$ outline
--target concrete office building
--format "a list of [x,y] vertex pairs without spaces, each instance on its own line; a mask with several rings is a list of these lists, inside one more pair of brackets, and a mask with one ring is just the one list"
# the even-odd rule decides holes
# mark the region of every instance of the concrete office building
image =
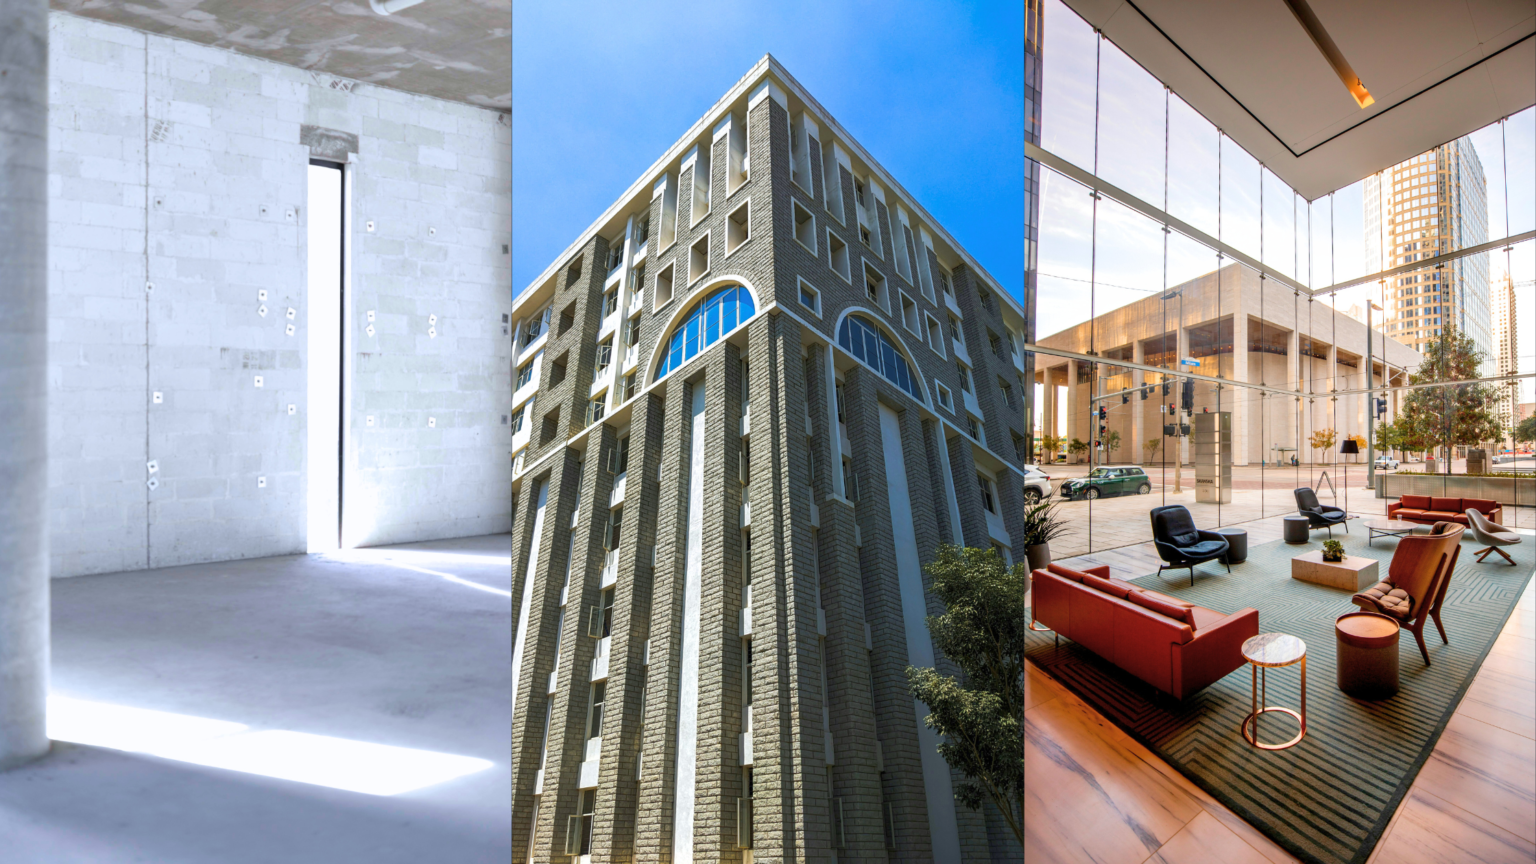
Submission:
[[764,57],[517,298],[515,309],[514,584],[513,860],[758,861],[986,861],[1020,854],[997,815],[955,806],[952,776],[906,687],[905,667],[949,663],[935,654],[923,617],[939,611],[921,569],[944,541],[998,549],[1022,559],[1023,317],[1015,300],[771,57]]
[[[1162,433],[1168,403],[1180,401],[1177,388],[1164,397],[1160,384],[1183,377],[1113,366],[1115,359],[1182,370],[1197,377],[1194,411],[1232,411],[1236,465],[1287,460],[1293,452],[1302,460],[1325,457],[1305,444],[1314,430],[1334,428],[1340,437],[1366,433],[1368,401],[1363,395],[1329,396],[1330,391],[1365,387],[1366,326],[1323,302],[1296,296],[1291,289],[1236,263],[1039,340],[1042,347],[1104,357],[1103,365],[1039,354],[1035,382],[1042,385],[1043,428],[1072,440],[1098,442],[1096,407],[1104,404],[1108,429],[1119,433],[1122,447],[1115,453],[1093,452],[1093,462],[1141,463],[1147,459],[1141,443]],[[1375,330],[1371,347],[1374,384],[1406,384],[1420,354]],[[1312,393],[1299,407],[1293,397],[1263,395],[1261,390],[1229,386],[1217,392],[1216,379]],[[1394,419],[1400,398],[1393,394],[1383,419]],[[1181,460],[1189,461],[1188,438],[1182,440]],[[1122,393],[1128,399],[1093,400]],[[1180,366],[1183,359],[1196,360],[1196,366]]]
[[[1491,295],[1493,318],[1494,374],[1498,376],[1514,375],[1519,373],[1517,295],[1512,278],[1507,273],[1493,283]],[[1515,409],[1519,399],[1519,381],[1511,381],[1501,385],[1504,397],[1496,409],[1499,421],[1506,429],[1515,423]]]
[[[1364,192],[1366,259],[1371,270],[1384,270],[1443,253],[1488,242],[1486,181],[1480,160],[1470,138],[1460,138],[1365,178]],[[1420,271],[1394,276],[1385,287],[1385,333],[1417,351],[1452,324],[1469,336],[1488,359],[1481,374],[1492,375],[1494,353],[1487,253],[1479,253]]]

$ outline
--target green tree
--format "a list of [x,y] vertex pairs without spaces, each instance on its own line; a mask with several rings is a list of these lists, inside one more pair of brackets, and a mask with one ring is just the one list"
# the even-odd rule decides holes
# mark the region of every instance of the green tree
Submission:
[[1121,436],[1117,431],[1111,430],[1107,430],[1102,437],[1102,442],[1107,453],[1112,454],[1117,451],[1121,443]]
[[1039,440],[1042,449],[1048,457],[1047,461],[1053,461],[1055,454],[1063,449],[1065,442],[1062,436],[1051,434],[1042,436]]
[[1161,437],[1154,437],[1146,440],[1143,445],[1147,461],[1151,462],[1162,443]]
[[1470,337],[1447,325],[1440,337],[1426,345],[1418,370],[1409,377],[1412,384],[1443,384],[1447,386],[1422,388],[1408,391],[1395,426],[1400,424],[1410,449],[1427,451],[1442,448],[1447,459],[1453,446],[1475,446],[1500,439],[1503,431],[1495,412],[1500,400],[1499,388],[1485,384],[1460,383],[1479,376],[1483,356]]
[[1513,434],[1514,440],[1518,442],[1536,442],[1536,415],[1524,419],[1514,427]]
[[1069,453],[1076,455],[1080,455],[1084,453],[1089,449],[1089,445],[1077,438],[1073,438],[1067,448]]
[[926,618],[935,648],[961,668],[962,676],[946,676],[931,668],[907,667],[910,692],[930,710],[924,723],[944,737],[938,749],[948,764],[966,777],[955,789],[955,800],[976,811],[987,801],[995,805],[1022,846],[1023,842],[1023,697],[1026,567],[1022,562],[1006,568],[998,550],[960,547],[941,545],[937,559],[926,568],[934,594],[945,604],[945,613]]

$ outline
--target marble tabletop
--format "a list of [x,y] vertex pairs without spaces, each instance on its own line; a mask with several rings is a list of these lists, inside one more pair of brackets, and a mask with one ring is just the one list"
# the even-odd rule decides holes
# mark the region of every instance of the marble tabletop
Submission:
[[1306,653],[1305,643],[1297,637],[1281,633],[1265,633],[1246,639],[1240,651],[1249,662],[1259,666],[1274,667],[1290,665],[1299,661]]

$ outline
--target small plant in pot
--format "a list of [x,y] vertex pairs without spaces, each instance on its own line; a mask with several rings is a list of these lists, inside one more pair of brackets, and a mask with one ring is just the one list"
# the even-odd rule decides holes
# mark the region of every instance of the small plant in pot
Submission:
[[1340,562],[1346,557],[1344,548],[1341,541],[1331,539],[1324,541],[1323,546],[1322,559],[1327,562]]
[[1049,542],[1065,533],[1068,527],[1067,521],[1058,510],[1058,504],[1054,502],[1042,502],[1025,508],[1024,517],[1025,544],[1027,561],[1031,571],[1046,568],[1051,562]]

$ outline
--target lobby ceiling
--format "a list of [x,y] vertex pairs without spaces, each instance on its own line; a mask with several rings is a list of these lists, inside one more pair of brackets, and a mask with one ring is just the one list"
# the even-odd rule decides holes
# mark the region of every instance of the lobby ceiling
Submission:
[[181,38],[336,76],[508,112],[511,98],[511,0],[429,0],[385,17],[372,11],[368,0],[50,0],[53,9],[163,35]]
[[[1422,0],[1312,0],[1303,3],[1375,101],[1362,109],[1286,0],[1134,0],[1063,0],[1070,7],[1307,199],[1314,199],[1536,103],[1536,5],[1528,0],[1463,0],[1451,3]],[[1051,34],[1045,33],[1043,46],[1048,76]]]

